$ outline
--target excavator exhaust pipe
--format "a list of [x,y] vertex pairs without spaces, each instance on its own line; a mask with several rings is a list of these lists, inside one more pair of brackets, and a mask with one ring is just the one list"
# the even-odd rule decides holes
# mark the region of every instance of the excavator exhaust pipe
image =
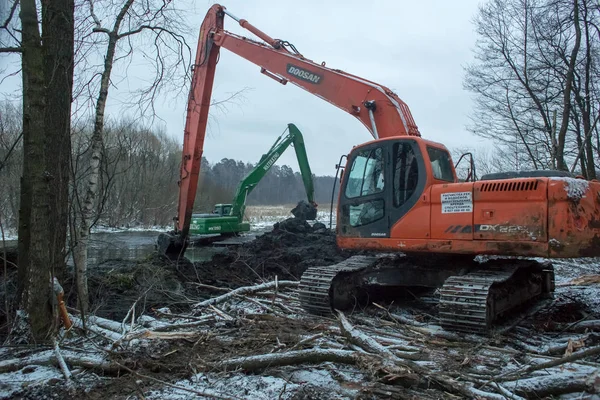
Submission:
[[170,259],[175,259],[184,255],[188,243],[187,240],[177,233],[172,231],[173,232],[163,233],[159,234],[156,245],[159,255],[166,257]]
[[317,207],[309,202],[303,201],[299,201],[296,207],[290,211],[294,216],[294,217],[298,218],[302,220],[315,220],[317,217]]

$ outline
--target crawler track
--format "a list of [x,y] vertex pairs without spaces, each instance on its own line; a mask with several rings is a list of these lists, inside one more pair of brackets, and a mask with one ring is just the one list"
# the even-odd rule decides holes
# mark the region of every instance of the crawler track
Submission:
[[321,315],[329,315],[332,311],[332,299],[330,295],[330,291],[334,280],[340,273],[349,272],[356,272],[363,270],[376,261],[377,257],[359,256],[354,256],[346,260],[337,264],[329,266],[320,266],[308,268],[303,274],[301,280],[298,291],[301,304],[305,310],[312,314]]
[[494,322],[506,313],[520,306],[537,297],[550,294],[554,288],[554,273],[551,264],[541,264],[534,261],[523,260],[482,268],[461,276],[453,276],[447,279],[440,291],[439,316],[441,325],[446,329],[466,332],[485,333],[490,331]]
[[[479,264],[468,272],[436,280],[432,279],[425,280],[432,287],[440,287],[439,312],[440,323],[445,329],[475,333],[489,333],[497,320],[534,299],[552,293],[554,289],[554,272],[551,264],[527,260],[503,259]],[[368,267],[375,265],[378,257],[355,256],[335,265],[311,267],[304,272],[299,287],[299,298],[303,308],[309,313],[319,315],[329,315],[333,308],[345,309],[363,303],[362,289],[366,278],[378,269],[366,271]],[[372,281],[368,283],[371,291]],[[404,285],[409,284],[403,279]],[[392,268],[402,268],[400,265]]]

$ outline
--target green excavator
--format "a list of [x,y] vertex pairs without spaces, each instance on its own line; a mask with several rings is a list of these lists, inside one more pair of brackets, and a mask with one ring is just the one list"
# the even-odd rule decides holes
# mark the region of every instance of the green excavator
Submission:
[[285,131],[277,139],[267,153],[262,156],[260,160],[253,169],[239,184],[231,204],[216,204],[212,213],[192,214],[189,235],[219,234],[225,236],[230,236],[249,231],[250,223],[243,221],[247,197],[290,145],[294,147],[307,196],[307,202],[302,201],[291,211],[295,216],[307,220],[316,220],[317,211],[314,199],[314,185],[302,134],[296,126],[290,123]]

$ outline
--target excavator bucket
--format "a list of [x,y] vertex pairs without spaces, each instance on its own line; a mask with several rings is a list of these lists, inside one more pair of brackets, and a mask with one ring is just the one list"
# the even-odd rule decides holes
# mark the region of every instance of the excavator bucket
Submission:
[[302,220],[315,220],[317,216],[317,207],[305,201],[300,201],[295,208],[290,211],[294,216],[294,217],[298,218]]
[[173,231],[168,233],[163,233],[159,234],[157,241],[157,250],[160,255],[169,258],[173,259],[182,256],[185,252],[187,245],[187,241]]

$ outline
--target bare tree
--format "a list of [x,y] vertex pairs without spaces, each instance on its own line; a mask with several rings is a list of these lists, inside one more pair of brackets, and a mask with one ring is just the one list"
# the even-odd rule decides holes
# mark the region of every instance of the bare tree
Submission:
[[[75,235],[73,252],[76,269],[79,305],[84,313],[87,309],[88,300],[87,283],[87,252],[90,229],[95,216],[94,211],[98,196],[104,141],[105,111],[114,63],[132,56],[134,52],[133,38],[148,36],[153,43],[153,57],[150,57],[155,74],[151,84],[139,92],[140,97],[138,102],[142,116],[149,111],[154,111],[154,102],[163,87],[169,83],[170,70],[181,68],[186,72],[191,60],[191,52],[180,30],[186,26],[178,16],[178,11],[171,2],[155,1],[143,1],[127,0],[119,5],[112,2],[96,2],[88,0],[89,14],[94,24],[93,33],[106,36],[106,50],[101,74],[99,92],[95,105],[94,129],[91,138],[91,156],[85,191],[82,197],[77,197],[76,216],[77,228],[73,230]],[[98,14],[99,10],[109,17],[113,11],[117,11],[110,27],[104,27]],[[125,54],[118,55],[118,45],[125,41]]]
[[[585,72],[594,70],[598,37],[592,38],[588,32],[597,16],[591,15],[591,0],[489,0],[481,6],[475,19],[478,39],[475,51],[476,62],[466,68],[465,87],[475,94],[475,107],[470,128],[475,134],[491,139],[506,151],[511,147],[517,168],[547,168],[568,170],[570,163],[583,148],[587,134],[581,134],[581,129],[588,133],[593,130],[593,118],[587,118],[590,109],[581,100],[586,99],[585,89],[591,90],[593,77]],[[592,176],[590,167],[586,167],[587,175]],[[585,155],[587,161],[589,157],[587,149]]]

